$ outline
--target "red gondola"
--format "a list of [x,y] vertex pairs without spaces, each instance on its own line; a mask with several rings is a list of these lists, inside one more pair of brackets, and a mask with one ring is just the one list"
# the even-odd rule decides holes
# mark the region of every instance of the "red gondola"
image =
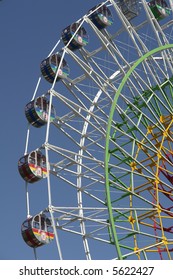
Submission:
[[18,164],[18,168],[19,172],[22,177],[26,182],[33,183],[43,178],[45,178],[47,177],[46,158],[40,151],[32,151],[31,153],[27,154],[20,158]]
[[28,219],[23,222],[21,229],[22,236],[27,245],[31,247],[36,248],[50,243],[54,238],[54,234],[52,228],[51,222],[49,218],[48,218],[43,214],[39,214],[35,216]]

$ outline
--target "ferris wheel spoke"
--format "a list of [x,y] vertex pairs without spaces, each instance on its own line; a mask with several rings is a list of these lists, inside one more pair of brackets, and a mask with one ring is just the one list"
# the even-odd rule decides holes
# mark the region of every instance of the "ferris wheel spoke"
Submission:
[[[89,112],[86,110],[88,109],[82,108],[81,107],[70,100],[69,100],[58,93],[57,92],[56,94],[54,90],[54,96],[55,95],[65,103],[67,107],[68,107],[80,117],[85,121],[86,117],[85,119],[85,116],[82,115],[83,111],[85,113]],[[103,129],[101,125],[99,128],[91,122],[90,122],[88,118],[88,123],[97,130],[98,130],[99,134],[102,129],[103,131]]]

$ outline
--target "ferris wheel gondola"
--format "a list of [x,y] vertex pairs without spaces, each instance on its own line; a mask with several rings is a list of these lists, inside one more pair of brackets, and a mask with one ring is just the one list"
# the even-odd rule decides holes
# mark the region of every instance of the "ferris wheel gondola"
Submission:
[[[37,98],[29,102],[25,107],[25,115],[29,123],[35,127],[41,127],[47,123],[48,119],[50,102],[49,101],[45,96],[40,96],[42,97],[37,97]],[[51,122],[55,119],[56,113],[54,108],[52,104],[51,107],[50,120]]]
[[[60,53],[56,53],[51,55],[42,61],[40,65],[41,72],[43,76],[49,83],[53,83],[56,76],[57,76],[56,81],[56,82],[60,80],[61,79],[66,78],[69,74],[69,67],[64,58],[63,60]],[[58,70],[58,75],[57,73]],[[61,61],[62,59],[62,63]],[[60,64],[61,62],[61,66]]]
[[21,176],[26,182],[33,183],[38,181],[43,178],[46,178],[47,176],[46,157],[39,151],[35,150],[21,157],[18,162],[18,169]]
[[[72,50],[80,49],[80,48],[85,46],[87,45],[89,41],[89,37],[84,27],[80,27],[80,23],[74,23],[66,27],[62,32],[62,39],[65,45],[67,45],[68,44],[68,48]],[[67,43],[69,42],[69,44]]]
[[129,21],[138,16],[140,11],[139,5],[139,1],[137,0],[119,0],[119,3],[118,4],[122,12]]
[[52,228],[51,222],[49,218],[47,218],[45,214],[38,214],[33,217],[31,217],[24,221],[22,225],[21,230],[22,236],[27,245],[31,247],[36,248],[50,243],[54,238],[54,234]]
[[89,19],[96,25],[99,30],[100,28],[100,30],[109,26],[113,23],[113,17],[111,12],[109,8],[105,5],[99,5],[101,4],[94,6],[93,8],[89,10],[88,15],[89,13]]
[[168,6],[167,2],[163,0],[153,0],[148,3],[148,4],[153,14],[158,21],[163,19],[167,17],[171,14],[171,10]]

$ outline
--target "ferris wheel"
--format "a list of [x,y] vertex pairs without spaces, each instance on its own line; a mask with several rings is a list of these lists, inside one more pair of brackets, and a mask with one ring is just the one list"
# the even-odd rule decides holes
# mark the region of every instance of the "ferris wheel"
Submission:
[[[82,18],[62,29],[61,38],[40,65],[41,74],[32,98],[25,107],[25,113],[28,123],[25,151],[18,163],[19,173],[25,181],[26,187],[27,216],[22,225],[22,235],[25,242],[36,251],[46,244],[46,251],[51,246],[57,247],[57,258],[63,259],[63,249],[67,241],[70,250],[75,246],[76,258],[97,259],[173,259],[173,114],[173,20],[169,1],[155,0],[150,1],[124,0],[108,0],[88,10]],[[33,193],[37,192],[39,197],[38,208],[42,206],[42,201],[46,201],[45,206],[39,209],[37,213],[33,213],[34,206]],[[48,191],[40,194],[36,187],[45,185]],[[102,252],[100,257],[97,252]]]

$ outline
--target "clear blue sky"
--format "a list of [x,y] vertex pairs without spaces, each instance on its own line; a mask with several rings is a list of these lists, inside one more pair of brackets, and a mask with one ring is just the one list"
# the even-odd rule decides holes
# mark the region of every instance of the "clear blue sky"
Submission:
[[[18,159],[23,155],[24,151],[25,140],[27,123],[24,114],[24,106],[32,97],[34,89],[40,73],[39,64],[48,54],[60,37],[62,29],[71,23],[83,16],[88,10],[99,2],[98,0],[70,0],[66,1],[50,0],[4,0],[0,2],[0,36],[1,40],[0,47],[0,57],[1,65],[0,70],[1,108],[0,112],[1,120],[0,132],[1,160],[1,194],[0,198],[1,216],[1,223],[0,238],[1,242],[0,255],[0,259],[32,259],[33,255],[32,251],[23,241],[21,237],[20,230],[21,224],[26,217],[25,206],[25,198],[24,185],[23,181],[18,173],[17,166]],[[48,258],[57,258],[53,254],[46,257]]]

